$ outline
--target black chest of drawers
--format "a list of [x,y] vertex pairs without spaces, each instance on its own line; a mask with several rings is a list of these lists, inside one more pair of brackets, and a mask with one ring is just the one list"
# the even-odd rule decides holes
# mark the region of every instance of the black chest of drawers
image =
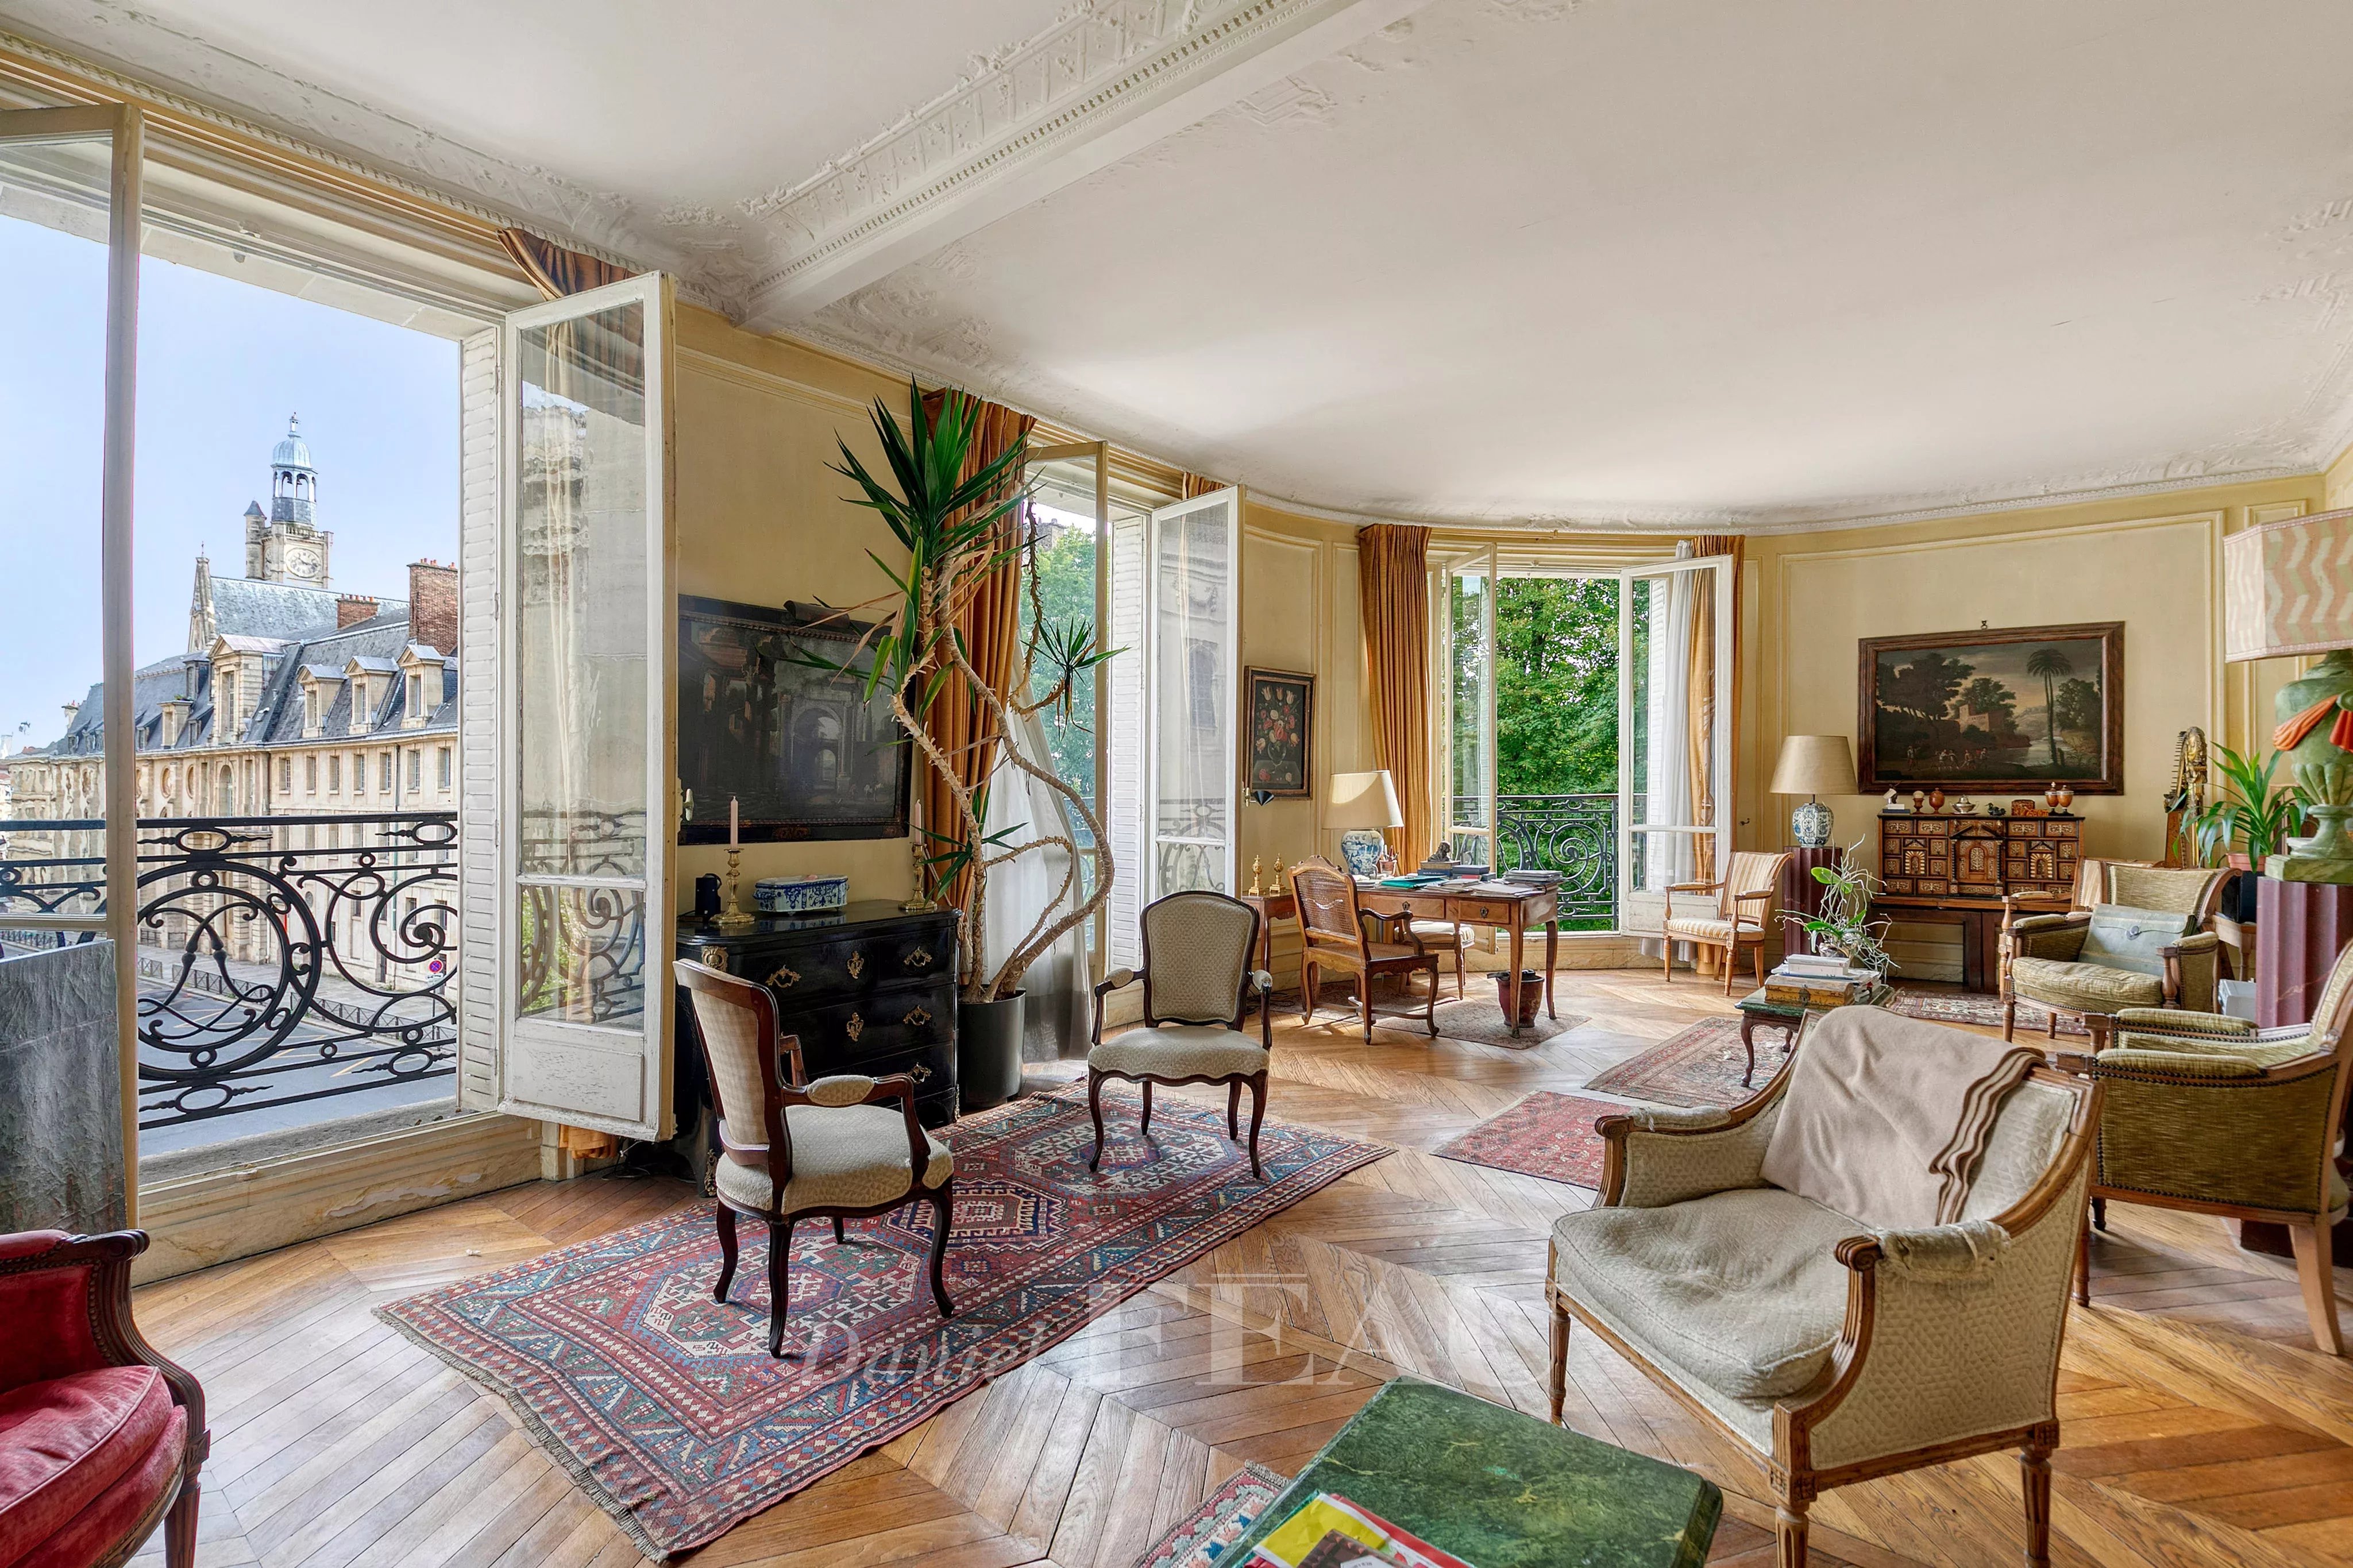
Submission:
[[[766,985],[776,999],[781,1033],[797,1037],[808,1078],[849,1072],[878,1077],[904,1072],[915,1080],[918,1112],[927,1126],[953,1121],[957,1107],[955,1043],[958,920],[952,910],[907,914],[887,900],[854,901],[837,916],[759,916],[752,927],[729,932],[681,921],[676,954]],[[680,994],[681,1085],[691,1074],[700,1096],[702,1068],[690,1010]]]

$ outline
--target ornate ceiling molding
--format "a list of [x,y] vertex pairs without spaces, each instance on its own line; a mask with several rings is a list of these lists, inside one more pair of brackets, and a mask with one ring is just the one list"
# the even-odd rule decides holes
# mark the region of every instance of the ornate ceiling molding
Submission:
[[777,259],[754,286],[744,321],[757,331],[792,323],[999,217],[1282,79],[1303,64],[1331,55],[1418,10],[1425,0],[1088,0],[1036,37],[983,59],[955,86],[806,178],[741,204],[744,216],[760,226]]

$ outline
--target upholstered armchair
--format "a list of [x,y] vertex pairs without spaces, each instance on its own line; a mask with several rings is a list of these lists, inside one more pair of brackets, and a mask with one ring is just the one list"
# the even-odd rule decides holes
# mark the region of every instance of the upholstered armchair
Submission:
[[[1735,853],[1725,876],[1715,881],[1675,884],[1667,889],[1662,927],[1664,978],[1672,984],[1674,941],[1683,940],[1701,948],[1723,950],[1725,993],[1731,994],[1739,949],[1751,950],[1757,982],[1764,982],[1763,954],[1767,925],[1784,868],[1793,856],[1787,850],[1772,852],[1745,851]],[[1715,893],[1716,899],[1712,911],[1676,913],[1672,900],[1676,894]]]
[[[1098,1169],[1105,1135],[1100,1089],[1113,1078],[1140,1084],[1142,1102],[1139,1133],[1149,1133],[1154,1084],[1222,1083],[1228,1088],[1228,1134],[1239,1143],[1239,1100],[1246,1086],[1253,1101],[1248,1148],[1253,1177],[1264,1181],[1258,1152],[1271,1056],[1271,973],[1249,967],[1258,939],[1260,915],[1250,905],[1218,892],[1194,890],[1167,895],[1146,907],[1140,917],[1144,967],[1114,970],[1096,986],[1092,1041],[1088,1059],[1088,1098],[1095,1141],[1089,1169]],[[1105,997],[1138,979],[1144,983],[1144,1026],[1103,1038]],[[1253,994],[1258,1002],[1261,1038],[1255,1042],[1240,1031]]]
[[2021,1450],[2030,1563],[2047,1565],[2051,1454],[2059,1444],[2055,1380],[2072,1268],[2082,1226],[2098,1091],[2085,1080],[2040,1068],[2002,1101],[1957,1223],[1882,1232],[1765,1181],[1766,1152],[1793,1074],[1787,1068],[1754,1099],[1732,1110],[1650,1111],[1599,1120],[1605,1152],[1602,1195],[1596,1209],[1565,1215],[1553,1229],[1547,1294],[1554,1313],[1549,1385],[1552,1419],[1561,1419],[1572,1321],[1583,1324],[1650,1375],[1697,1418],[1760,1458],[1776,1490],[1779,1564],[1805,1563],[1809,1508],[1822,1489],[2012,1447]]
[[[1370,984],[1377,976],[1427,973],[1430,987],[1423,1013],[1430,1038],[1438,1036],[1434,1014],[1440,983],[1440,961],[1404,916],[1386,917],[1362,907],[1354,878],[1325,862],[1307,859],[1293,867],[1291,879],[1303,943],[1301,961],[1303,1022],[1313,1021],[1323,971],[1330,969],[1355,975],[1364,1038],[1370,1043],[1374,1017]],[[1460,938],[1456,941],[1456,963],[1460,964]]]
[[[2105,897],[2103,909],[2079,908],[2062,914],[2021,915],[2015,899],[2006,900],[2000,973],[2004,1039],[2013,1038],[2018,1005],[2026,1000],[2047,1009],[2049,1036],[2055,1037],[2060,1016],[2075,1016],[2098,1041],[2117,1014],[2126,1009],[2160,1007],[2206,1011],[2213,1006],[2221,973],[2221,941],[2211,926],[2228,870],[2151,867],[2112,861],[2105,863]],[[2177,935],[2139,951],[2087,952],[2103,924],[2143,920],[2149,916],[2170,916]]]
[[131,1260],[148,1247],[148,1237],[140,1230],[81,1237],[50,1229],[0,1236],[0,1562],[77,1568],[125,1563],[163,1522],[166,1568],[194,1568],[200,1489],[198,1474],[210,1445],[202,1391],[195,1377],[149,1347],[133,1323],[130,1290]]
[[[2116,1016],[2115,1045],[2094,1057],[2062,1059],[2089,1071],[2105,1090],[2092,1196],[2284,1225],[2289,1229],[2314,1340],[2324,1353],[2344,1353],[2332,1279],[2332,1227],[2347,1219],[2348,1185],[2339,1156],[2353,1046],[2353,946],[2338,955],[2310,1024],[2259,1031],[2246,1020],[2186,1010],[2127,1009]],[[2079,1271],[2079,1300],[2088,1301],[2088,1268]]]
[[723,1302],[737,1267],[737,1215],[762,1219],[769,1227],[770,1355],[781,1357],[789,1294],[788,1269],[793,1230],[802,1218],[830,1218],[837,1244],[844,1239],[843,1219],[880,1215],[917,1201],[928,1201],[934,1213],[929,1268],[931,1289],[943,1318],[955,1312],[943,1279],[953,1210],[954,1159],[946,1144],[922,1128],[911,1076],[831,1075],[803,1085],[804,1065],[797,1037],[779,1037],[774,995],[766,987],[687,960],[675,960],[673,973],[689,997],[712,1091],[723,1152],[714,1169],[715,1226],[723,1255],[713,1299]]

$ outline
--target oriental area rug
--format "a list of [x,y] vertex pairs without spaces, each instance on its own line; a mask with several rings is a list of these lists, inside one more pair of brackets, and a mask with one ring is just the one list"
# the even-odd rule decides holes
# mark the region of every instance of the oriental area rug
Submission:
[[[2002,1003],[1998,994],[1897,984],[1895,994],[1883,1005],[1890,1010],[1915,1018],[1943,1023],[2000,1028]],[[2052,1015],[2040,1005],[2021,1000],[2019,1004],[2015,1029],[2019,1035],[2046,1033]],[[2059,1035],[2083,1037],[2089,1033],[2080,1020],[2062,1014],[2057,1021]]]
[[1754,1087],[1744,1087],[1740,1080],[1749,1063],[1739,1037],[1740,1019],[1734,1016],[1704,1017],[1666,1040],[1593,1077],[1583,1087],[1626,1098],[1683,1107],[1729,1107],[1744,1103],[1770,1079],[1780,1064],[1780,1031],[1760,1028]]
[[1599,1190],[1605,1145],[1593,1125],[1599,1117],[1630,1112],[1624,1104],[1540,1090],[1433,1151],[1436,1156]]
[[1288,1486],[1290,1479],[1255,1462],[1248,1462],[1212,1492],[1186,1521],[1176,1526],[1137,1559],[1134,1568],[1211,1568],[1255,1521],[1259,1513]]
[[1389,1150],[1271,1121],[1261,1130],[1262,1184],[1226,1132],[1222,1113],[1162,1095],[1148,1138],[1139,1134],[1137,1100],[1107,1089],[1102,1171],[1086,1168],[1093,1139],[1082,1088],[1015,1102],[948,1129],[957,1169],[946,1280],[956,1315],[939,1318],[925,1277],[932,1221],[928,1204],[849,1223],[845,1245],[819,1220],[795,1234],[785,1360],[767,1355],[766,1231],[756,1220],[741,1221],[743,1258],[725,1304],[711,1299],[721,1259],[709,1203],[384,1307],[381,1317],[507,1398],[525,1427],[649,1556],[663,1557],[703,1543],[1060,1342],[1140,1289]]

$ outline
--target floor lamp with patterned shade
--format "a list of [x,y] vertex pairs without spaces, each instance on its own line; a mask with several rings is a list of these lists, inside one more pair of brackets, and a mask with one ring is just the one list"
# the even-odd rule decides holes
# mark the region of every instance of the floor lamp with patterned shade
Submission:
[[2343,510],[2252,527],[2224,540],[2226,658],[2233,661],[2320,654],[2327,657],[2278,693],[2274,748],[2288,758],[2307,805],[2312,833],[2288,842],[2288,854],[2272,857],[2263,868],[2270,878],[2296,882],[2353,883],[2353,838],[2346,831],[2353,814],[2353,510]]

